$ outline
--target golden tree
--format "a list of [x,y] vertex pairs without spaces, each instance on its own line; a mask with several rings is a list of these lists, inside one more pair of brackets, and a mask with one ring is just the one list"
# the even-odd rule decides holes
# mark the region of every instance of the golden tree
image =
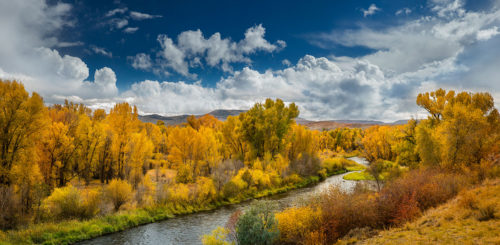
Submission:
[[45,109],[42,98],[38,94],[34,93],[30,96],[22,84],[15,81],[4,81],[0,80],[0,106],[1,110],[0,117],[0,185],[8,185],[12,182],[9,176],[11,168],[22,159],[22,154],[33,154],[31,150],[35,142],[34,139],[38,134],[46,125],[45,115]]
[[112,147],[111,148],[117,175],[121,179],[125,179],[125,172],[124,172],[126,148],[132,134],[137,131],[137,127],[139,122],[137,118],[137,107],[132,108],[128,103],[121,103],[116,105],[111,110],[107,118],[107,121],[113,133]]
[[86,185],[88,185],[93,173],[97,170],[98,164],[99,150],[105,142],[105,133],[101,123],[98,121],[92,121],[87,115],[83,114],[79,118],[78,128],[77,129],[76,136],[80,146],[78,150],[78,168],[79,174],[85,181]]
[[125,151],[126,153],[125,160],[129,174],[128,173],[130,182],[135,189],[142,179],[144,166],[151,157],[153,153],[154,146],[150,139],[146,135],[145,131],[140,131],[142,132],[132,134],[130,140],[127,144]]

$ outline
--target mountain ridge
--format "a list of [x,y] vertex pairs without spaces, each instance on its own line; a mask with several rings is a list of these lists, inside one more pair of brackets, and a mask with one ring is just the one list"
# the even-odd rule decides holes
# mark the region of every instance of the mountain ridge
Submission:
[[[329,130],[337,128],[345,127],[352,128],[367,128],[374,125],[399,125],[407,123],[408,120],[398,120],[394,122],[390,123],[386,123],[381,121],[373,120],[352,120],[348,119],[336,120],[325,120],[317,121],[305,119],[300,117],[296,119],[297,124],[302,125],[314,130]],[[179,125],[186,122],[188,117],[192,115],[187,114],[172,116],[164,116],[157,114],[150,114],[146,115],[139,115],[139,120],[146,122],[155,123],[158,121],[163,121],[167,125],[173,126],[175,125]],[[197,118],[208,114],[213,116],[219,120],[224,121],[226,120],[228,116],[236,116],[243,112],[247,111],[245,110],[227,109],[217,109],[205,114],[193,115]]]

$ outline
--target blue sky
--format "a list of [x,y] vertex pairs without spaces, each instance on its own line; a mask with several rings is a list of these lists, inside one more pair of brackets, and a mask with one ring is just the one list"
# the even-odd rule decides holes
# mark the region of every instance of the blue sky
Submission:
[[360,1],[121,1],[90,1],[0,0],[0,25],[6,37],[0,41],[0,78],[21,80],[30,91],[37,91],[43,95],[47,103],[59,103],[65,99],[87,104],[93,108],[110,108],[114,103],[126,101],[137,105],[142,113],[156,113],[166,115],[190,113],[205,113],[215,109],[244,109],[268,97],[281,98],[288,102],[296,102],[301,110],[301,117],[312,119],[375,119],[387,121],[422,116],[422,111],[415,107],[415,94],[441,87],[448,89],[491,92],[497,102],[500,98],[497,68],[500,63],[498,47],[499,43],[500,2],[496,0]]
[[[219,1],[215,4],[207,1],[185,1],[181,3],[173,1],[107,1],[74,2],[76,25],[60,33],[60,36],[74,42],[81,42],[101,48],[112,54],[114,59],[94,52],[85,45],[61,49],[61,53],[82,57],[92,71],[107,65],[117,73],[118,87],[122,90],[128,89],[131,84],[140,80],[153,79],[185,80],[192,83],[198,79],[187,79],[174,73],[167,77],[149,72],[143,72],[131,68],[131,62],[126,57],[140,53],[152,53],[159,49],[157,36],[164,33],[173,39],[186,30],[201,30],[207,37],[219,31],[223,38],[229,38],[236,41],[244,38],[244,30],[261,23],[266,30],[265,38],[271,41],[286,40],[287,48],[271,54],[259,52],[252,56],[252,63],[233,63],[235,69],[250,65],[255,69],[262,71],[271,68],[282,68],[284,58],[294,63],[307,54],[318,56],[332,55],[358,57],[374,51],[363,47],[347,47],[340,45],[332,45],[328,48],[315,45],[308,40],[308,36],[334,30],[355,29],[364,24],[378,28],[389,26],[427,11],[419,1],[378,1],[375,6],[385,10],[369,16],[364,16],[363,11],[369,8],[373,1],[297,1],[293,4],[288,1]],[[224,73],[220,69],[206,68],[193,70],[206,86],[213,86]],[[135,20],[129,16],[132,11],[156,15],[155,19]],[[119,29],[105,25],[114,19],[127,20],[129,24]],[[412,6],[413,13],[395,16],[396,11]],[[134,33],[128,34],[123,31],[127,28],[140,28]],[[110,17],[105,16],[113,10],[124,10]]]

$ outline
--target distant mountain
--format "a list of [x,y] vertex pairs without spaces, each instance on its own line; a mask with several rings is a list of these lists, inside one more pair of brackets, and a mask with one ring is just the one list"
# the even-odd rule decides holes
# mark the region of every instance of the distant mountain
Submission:
[[390,123],[385,123],[381,121],[367,120],[339,120],[317,121],[311,121],[303,119],[297,119],[297,123],[305,126],[310,129],[317,130],[332,130],[332,129],[345,127],[350,128],[360,128],[364,129],[376,125],[401,125],[406,124],[409,120],[400,120]]
[[236,116],[246,111],[247,110],[226,110],[218,109],[220,110],[215,110],[209,113],[207,113],[211,115],[222,121],[224,121],[226,120],[228,116]]
[[309,121],[309,122],[302,124],[310,129],[315,130],[321,130],[319,131],[326,130],[330,130],[338,128],[345,128],[343,127],[350,128],[367,128],[374,125],[379,125],[377,124],[370,124],[365,122],[359,123],[350,122],[352,123],[346,123],[334,121]]
[[[314,130],[329,130],[337,128],[345,127],[352,128],[367,128],[374,125],[399,125],[406,124],[408,120],[399,120],[392,123],[385,123],[380,121],[370,120],[338,120],[316,121],[308,120],[300,117],[295,119],[296,123],[307,127]],[[152,114],[148,115],[139,115],[139,119],[144,122],[156,123],[158,120],[163,121],[167,125],[178,125],[186,122],[189,115],[167,116],[163,116],[156,114]],[[247,110],[226,110],[220,109],[207,113],[222,121],[226,120],[228,116],[236,116],[243,112]],[[200,117],[204,115],[195,115],[196,117]]]
[[338,123],[355,124],[363,124],[380,125],[385,124],[384,122],[371,120],[331,120]]
[[[402,125],[407,124],[409,120],[400,120],[396,121],[390,124],[395,125]],[[418,119],[417,122],[419,121]]]
[[[151,114],[149,115],[139,115],[138,117],[142,122],[146,122],[155,123],[159,120],[164,122],[167,125],[178,125],[186,122],[189,115],[167,116],[163,116],[156,114]],[[219,109],[221,110],[215,110],[211,112],[207,113],[213,116],[219,120],[224,121],[226,120],[228,116],[236,116],[243,112],[245,112],[245,110],[225,110]],[[206,114],[202,115],[195,115],[196,117],[200,117],[204,115]]]

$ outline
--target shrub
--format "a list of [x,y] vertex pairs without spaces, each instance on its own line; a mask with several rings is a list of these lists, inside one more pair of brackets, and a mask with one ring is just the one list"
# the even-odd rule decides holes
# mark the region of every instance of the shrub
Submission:
[[223,196],[227,198],[235,197],[239,192],[240,190],[237,184],[232,180],[231,180],[223,186]]
[[[365,187],[359,186],[354,191],[349,193],[334,187],[322,194],[314,201],[311,207],[317,206],[321,208],[321,230],[319,235],[314,231],[308,231],[318,239],[325,239],[320,243],[334,244],[339,238],[344,236],[354,229],[378,229],[402,224],[419,216],[423,210],[433,207],[445,202],[455,196],[467,183],[466,178],[462,175],[447,172],[441,169],[424,169],[411,171],[398,178],[387,183],[378,193],[374,193]],[[484,217],[490,217],[491,211],[485,210]],[[286,237],[287,232],[280,237]],[[311,241],[313,237],[305,239]]]
[[226,223],[225,227],[228,233],[228,239],[231,241],[236,242],[237,240],[237,223],[242,213],[240,210],[235,210],[237,211],[233,212]]
[[196,182],[194,193],[194,197],[197,203],[198,204],[202,205],[211,202],[217,198],[217,192],[214,183],[215,182],[211,179],[206,177],[200,177]]
[[299,183],[303,181],[303,180],[299,175],[295,174],[292,174],[288,176],[283,180],[284,183],[294,185]]
[[401,203],[400,203],[396,205],[397,207],[395,211],[395,215],[394,219],[391,220],[392,223],[396,225],[400,225],[412,220],[417,217],[421,215],[421,211],[418,206],[418,202],[416,200],[415,196],[416,196],[414,191],[412,194],[403,196]]
[[306,241],[309,240],[311,233],[319,231],[321,222],[321,210],[306,206],[307,207],[295,207],[289,208],[281,212],[276,214],[276,218],[278,221],[278,226],[280,233],[280,242],[284,244],[306,244]]
[[381,201],[387,208],[395,210],[393,204],[401,203],[404,198],[410,195],[414,195],[420,209],[423,210],[433,207],[445,202],[456,195],[466,183],[465,177],[461,175],[444,172],[438,169],[425,169],[421,170],[414,170],[399,178],[387,184],[385,188],[381,192]]
[[471,192],[465,192],[461,194],[461,198],[459,199],[459,203],[461,207],[468,209],[475,210],[478,208],[478,203],[477,196]]
[[347,167],[349,164],[348,160],[347,160],[343,158],[338,157],[334,158],[330,158],[323,161],[322,166],[324,168],[330,173],[331,173],[346,169],[346,165]]
[[139,206],[149,206],[153,205],[154,201],[155,190],[155,186],[151,179],[149,175],[145,175],[145,176],[137,187],[135,195],[135,200]]
[[238,244],[243,245],[251,244],[249,245],[272,244],[279,238],[279,231],[273,213],[276,208],[274,204],[268,201],[258,201],[251,205],[250,209],[243,214],[238,220],[236,227]]
[[92,189],[88,189],[80,192],[82,201],[81,205],[82,213],[82,217],[86,218],[90,218],[96,216],[100,211],[100,206],[102,202],[102,194],[100,190]]
[[176,182],[181,183],[189,183],[193,181],[193,178],[192,171],[189,165],[185,164],[181,164],[178,169],[177,172],[176,178]]
[[190,197],[190,190],[188,184],[184,184],[180,183],[182,184],[177,184],[172,186],[168,188],[168,196],[173,203],[178,204],[186,204],[191,200]]
[[261,170],[255,169],[256,170],[251,170],[252,181],[255,186],[260,190],[267,189],[265,188],[270,188],[272,185],[270,176],[268,173]]
[[320,169],[321,167],[321,163],[318,157],[317,156],[306,153],[302,154],[301,153],[299,158],[295,160],[292,160],[289,165],[289,169],[291,173],[295,173],[301,176],[307,176],[316,175]]
[[49,215],[57,219],[84,218],[91,218],[99,214],[102,197],[101,192],[95,189],[90,189],[80,190],[70,185],[69,186],[54,189],[51,195],[44,200],[44,207],[49,211]]
[[325,242],[328,244],[336,243],[337,239],[347,234],[350,230],[355,228],[370,227],[374,228],[380,226],[380,221],[377,208],[376,196],[372,194],[359,194],[351,193],[341,190],[336,187],[333,187],[319,197],[319,204],[321,208],[322,226]]
[[229,242],[227,240],[227,236],[228,232],[225,228],[221,227],[217,227],[210,235],[203,235],[202,240],[203,245],[230,245],[235,243]]
[[106,189],[106,192],[107,196],[112,203],[115,211],[118,211],[123,204],[127,203],[128,199],[129,200],[132,193],[132,189],[131,185],[127,182],[123,180],[115,179],[113,179],[109,184]]
[[55,188],[52,194],[44,200],[44,205],[49,211],[52,216],[58,219],[73,218],[77,218],[81,217],[82,213],[82,202],[79,190],[71,185],[61,188]]

